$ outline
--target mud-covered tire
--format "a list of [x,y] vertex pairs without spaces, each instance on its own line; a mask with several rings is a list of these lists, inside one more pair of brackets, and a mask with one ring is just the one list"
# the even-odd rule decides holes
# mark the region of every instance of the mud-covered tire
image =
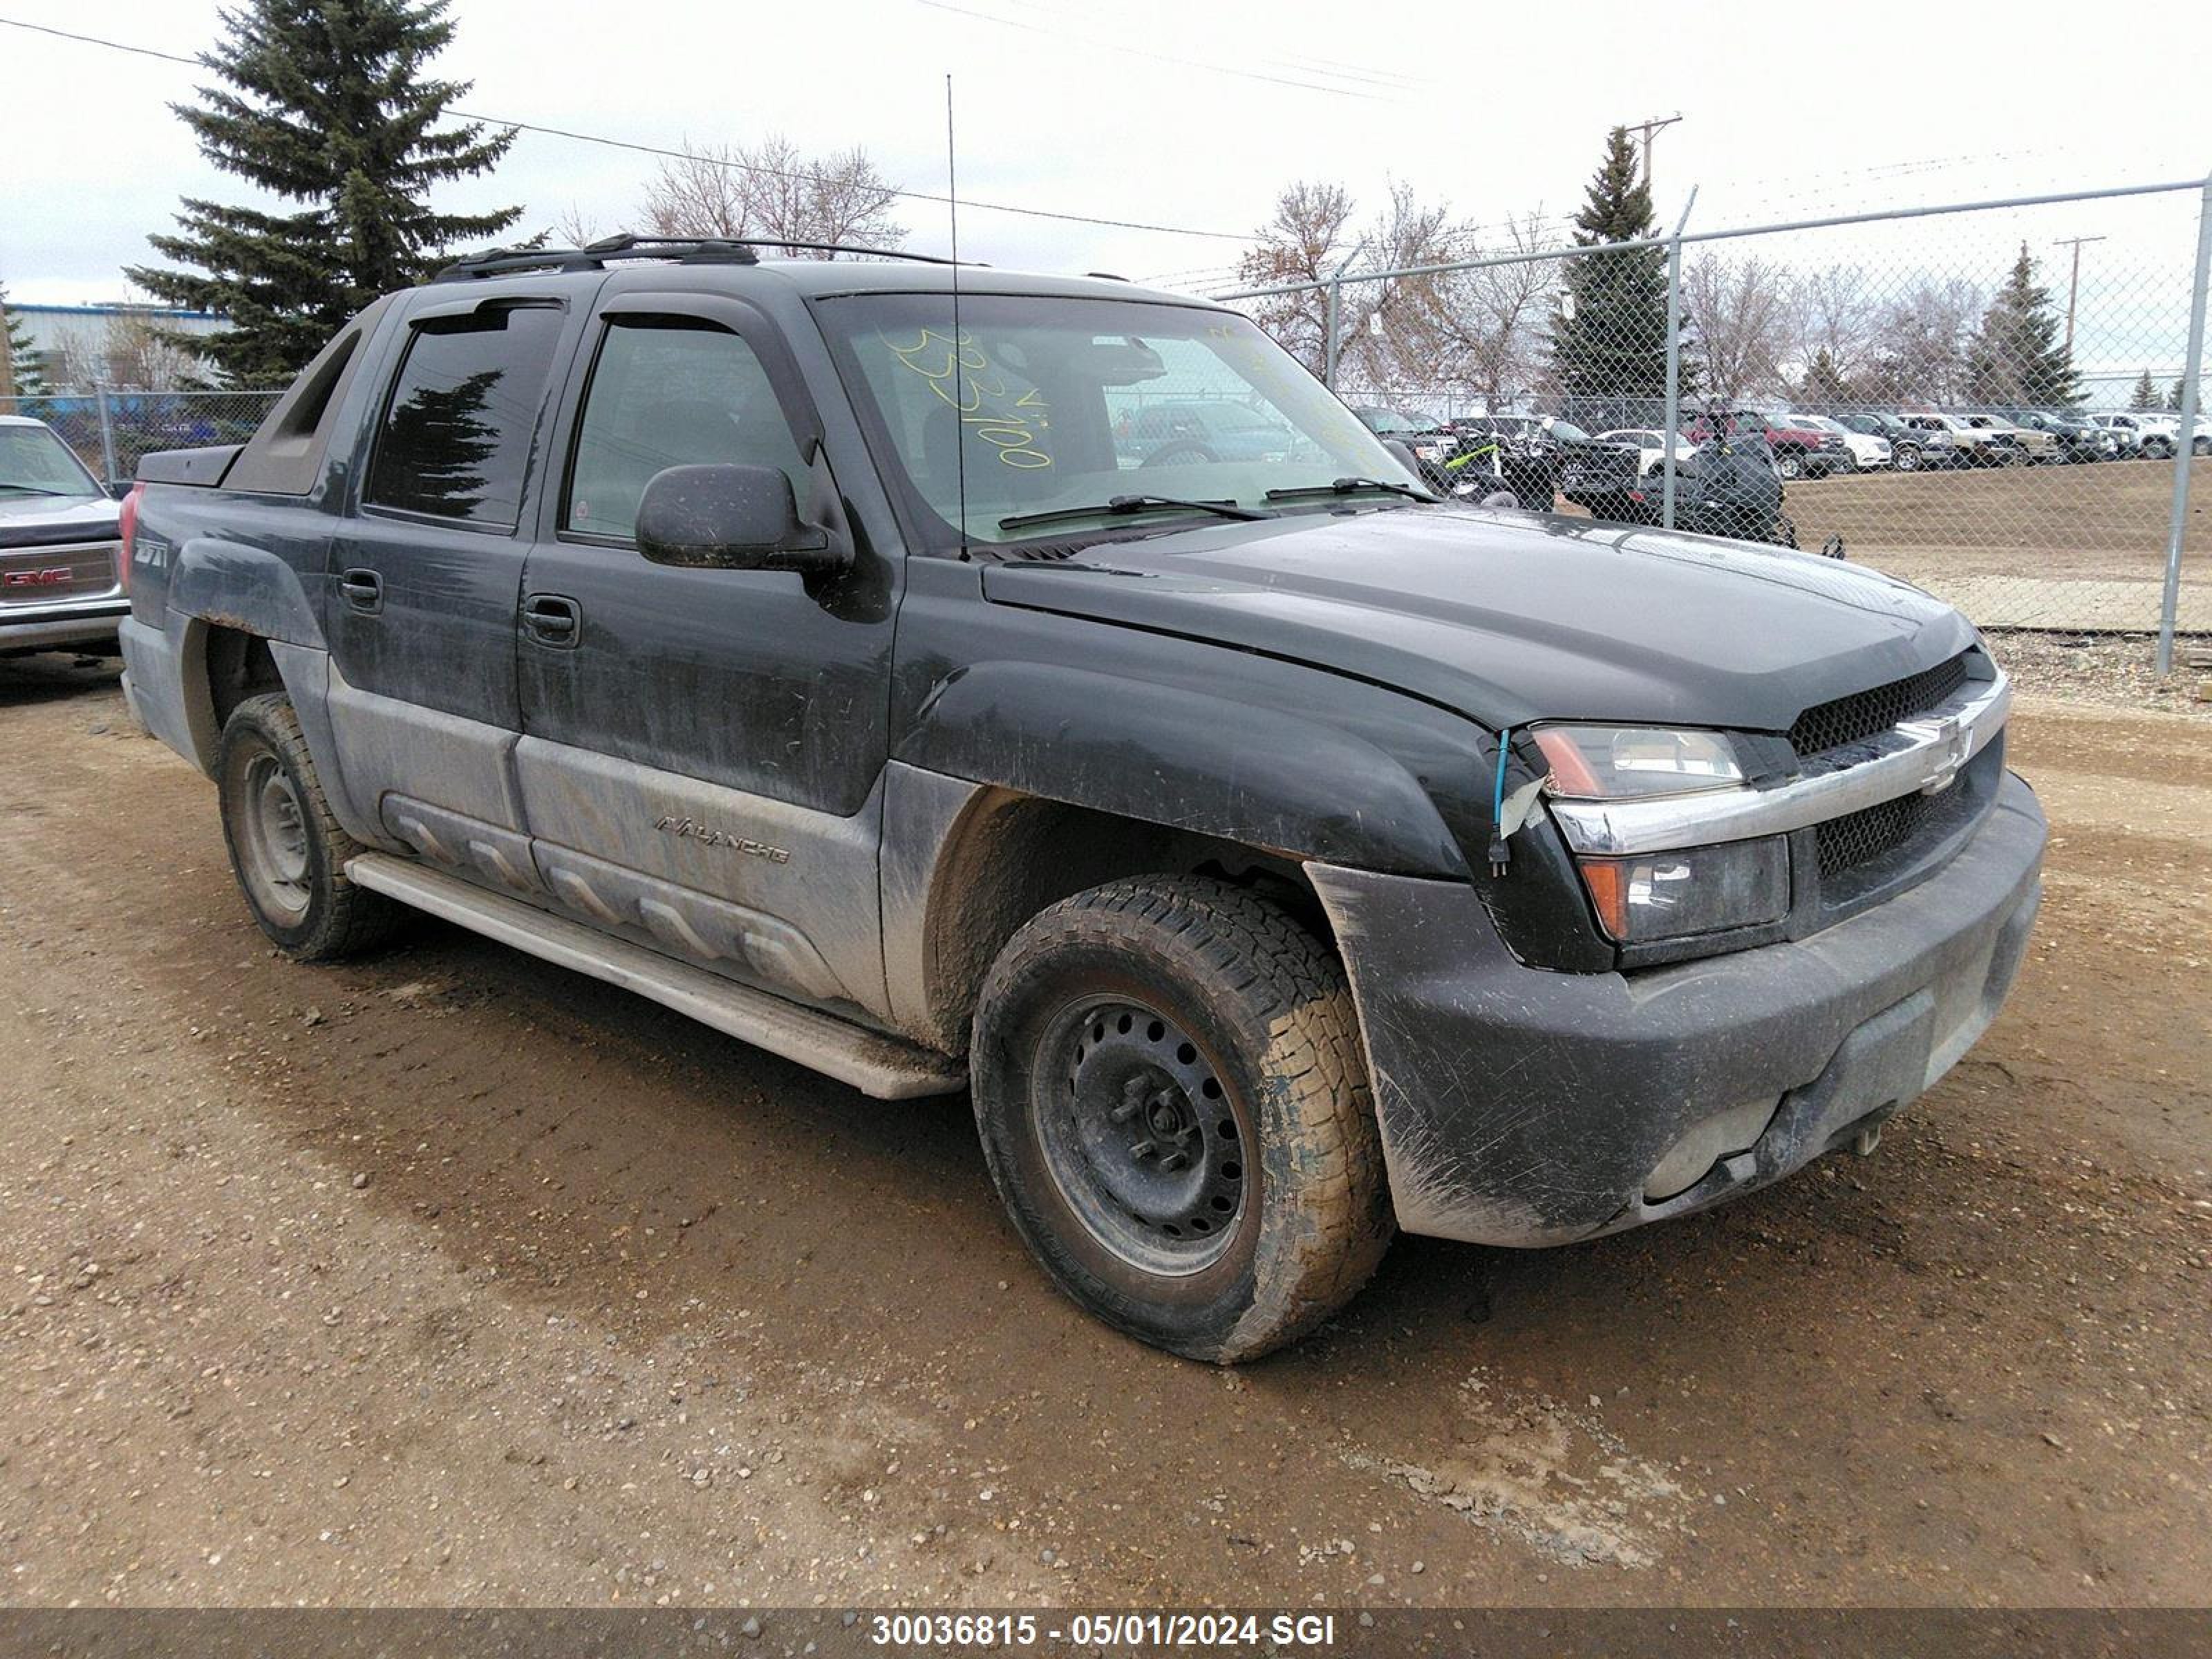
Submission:
[[[971,1047],[973,1098],[987,1164],[1019,1233],[1063,1291],[1101,1320],[1140,1340],[1191,1358],[1227,1364],[1250,1359],[1304,1335],[1350,1299],[1374,1272],[1393,1234],[1381,1151],[1350,989],[1335,957],[1284,910],[1233,885],[1199,878],[1158,877],[1117,881],[1065,899],[1024,925],[998,957],[980,994]],[[1162,1171],[1160,1147],[1188,1150],[1193,1162]],[[1155,1149],[1147,1161],[1133,1158],[1132,1136]]]
[[364,849],[341,828],[329,809],[293,706],[283,694],[264,694],[241,702],[223,726],[216,781],[223,830],[237,883],[257,923],[269,938],[295,960],[337,959],[387,939],[406,914],[404,908],[385,896],[357,887],[343,874],[348,860]]

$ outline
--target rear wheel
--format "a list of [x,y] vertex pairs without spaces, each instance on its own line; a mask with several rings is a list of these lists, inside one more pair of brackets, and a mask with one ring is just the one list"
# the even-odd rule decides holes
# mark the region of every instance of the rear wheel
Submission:
[[1893,467],[1899,472],[1915,471],[1920,469],[1922,463],[1921,452],[1917,447],[1911,445],[1898,445],[1893,451]]
[[1348,988],[1335,958],[1281,909],[1233,886],[1191,878],[1116,881],[1056,904],[1020,929],[994,963],[978,1000],[971,1056],[974,1099],[986,1162],[1018,1231],[1061,1290],[1095,1316],[1141,1340],[1190,1358],[1234,1364],[1293,1340],[1344,1304],[1372,1273],[1392,1234],[1380,1150]]
[[1805,472],[1805,463],[1802,454],[1794,451],[1784,451],[1777,454],[1777,466],[1781,477],[1786,481],[1796,481],[1803,477]]
[[364,849],[338,825],[325,800],[295,711],[287,696],[272,693],[246,699],[233,712],[223,729],[217,772],[220,810],[236,880],[258,924],[286,952],[301,960],[327,960],[366,948],[387,938],[405,912],[391,899],[355,886],[343,874],[347,860]]

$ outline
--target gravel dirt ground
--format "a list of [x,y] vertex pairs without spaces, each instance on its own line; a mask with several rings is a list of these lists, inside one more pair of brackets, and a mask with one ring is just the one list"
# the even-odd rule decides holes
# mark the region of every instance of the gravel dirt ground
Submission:
[[112,673],[40,657],[0,664],[0,1602],[104,1603],[1523,1603],[2111,1604],[2202,1601],[2212,1570],[2212,726],[2194,718],[2024,698],[2014,751],[2054,819],[2046,907],[2019,993],[1992,1034],[1863,1161],[1843,1158],[1705,1218],[1538,1255],[1402,1240],[1352,1310],[1298,1350],[1233,1374],[1176,1362],[1114,1337],[1058,1298],[1020,1251],[987,1187],[964,1099],[883,1106],[605,988],[425,921],[397,948],[331,969],[282,961],[248,923],[224,860],[211,787],[127,721]]

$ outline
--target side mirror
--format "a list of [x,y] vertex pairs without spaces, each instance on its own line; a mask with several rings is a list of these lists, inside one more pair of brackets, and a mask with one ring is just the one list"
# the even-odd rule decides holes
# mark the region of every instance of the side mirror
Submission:
[[790,478],[781,468],[750,465],[692,465],[668,468],[652,477],[642,495],[635,526],[640,552],[650,562],[674,567],[796,572],[811,577],[842,573],[851,562],[852,554],[822,527],[800,520]]
[[1426,477],[1421,463],[1410,446],[1402,440],[1393,438],[1382,440],[1382,446],[1400,464],[1415,482],[1426,483]]

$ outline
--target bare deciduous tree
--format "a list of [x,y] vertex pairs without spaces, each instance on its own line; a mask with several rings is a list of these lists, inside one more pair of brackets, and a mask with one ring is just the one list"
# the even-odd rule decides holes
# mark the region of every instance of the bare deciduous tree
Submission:
[[907,232],[894,218],[895,189],[859,148],[817,158],[805,155],[787,138],[773,135],[754,146],[686,146],[686,155],[664,161],[647,191],[643,218],[650,234],[671,237],[762,238],[823,247],[835,245],[890,250],[902,246]]
[[[1453,382],[1470,388],[1491,410],[1504,409],[1535,384],[1545,368],[1542,333],[1549,295],[1559,282],[1553,262],[1529,259],[1461,272],[1439,279],[1439,331],[1444,349],[1439,364]],[[1506,225],[1508,245],[1489,251],[1500,254],[1531,252],[1545,245],[1543,214],[1534,211]],[[1481,251],[1470,248],[1467,257],[1481,258]]]
[[1803,274],[1796,283],[1792,354],[1801,368],[1808,369],[1824,355],[1835,376],[1848,384],[1867,367],[1879,334],[1878,307],[1869,291],[1865,270],[1857,265],[1821,268]]
[[1923,279],[1883,309],[1878,324],[1882,345],[1860,380],[1867,395],[1881,402],[1951,404],[1961,398],[1966,375],[1966,343],[1984,305],[1978,286],[1962,279]]
[[1682,279],[1682,312],[1692,348],[1703,367],[1701,378],[1711,394],[1729,401],[1784,392],[1787,386],[1782,362],[1789,349],[1792,283],[1782,268],[1753,256],[1736,262],[1720,256],[1705,256],[1686,263]]
[[[1253,287],[1324,281],[1346,263],[1356,251],[1349,238],[1356,204],[1343,186],[1298,181],[1283,189],[1268,221],[1256,233],[1255,246],[1242,256],[1237,265],[1240,285]],[[1256,301],[1253,320],[1316,374],[1322,371],[1325,359],[1326,294],[1318,288]]]

